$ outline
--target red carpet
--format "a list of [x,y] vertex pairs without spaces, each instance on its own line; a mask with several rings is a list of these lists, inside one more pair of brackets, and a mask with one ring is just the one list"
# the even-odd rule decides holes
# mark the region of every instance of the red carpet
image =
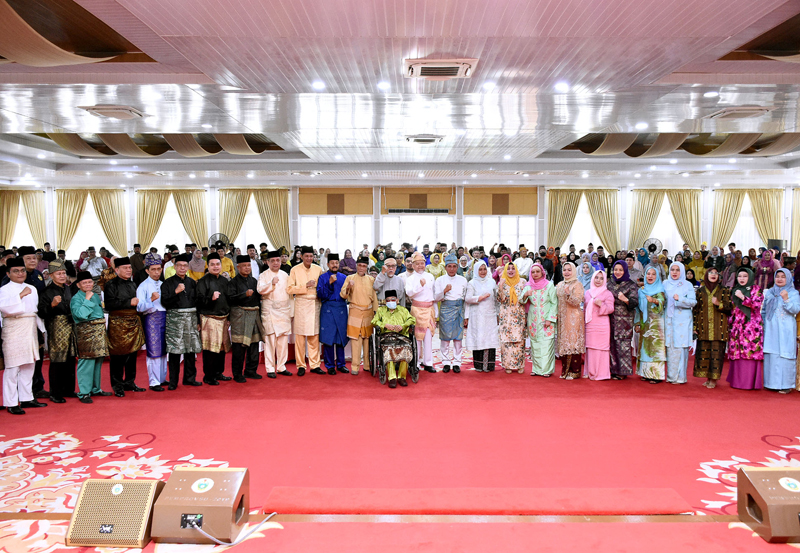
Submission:
[[652,515],[688,513],[692,511],[691,506],[672,489],[614,489],[592,488],[559,489],[491,488],[399,489],[318,488],[274,487],[262,511],[266,513],[276,512],[284,514],[379,514],[532,515]]

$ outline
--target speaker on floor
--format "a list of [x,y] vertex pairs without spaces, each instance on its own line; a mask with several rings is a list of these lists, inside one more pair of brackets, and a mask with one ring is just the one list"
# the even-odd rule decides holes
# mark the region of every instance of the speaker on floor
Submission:
[[150,541],[153,505],[164,487],[164,482],[159,480],[123,480],[89,479],[83,483],[69,526],[65,541],[67,546],[108,547],[144,548]]
[[779,239],[769,239],[767,242],[767,247],[771,249],[777,248],[782,252],[788,250],[788,245],[787,240]]
[[178,468],[173,471],[155,505],[153,518],[152,539],[156,542],[179,543],[214,543],[193,526],[195,525],[218,540],[227,543],[234,542],[248,519],[249,511],[249,471],[245,468]]
[[737,474],[738,518],[769,543],[790,543],[800,542],[800,468],[741,467]]

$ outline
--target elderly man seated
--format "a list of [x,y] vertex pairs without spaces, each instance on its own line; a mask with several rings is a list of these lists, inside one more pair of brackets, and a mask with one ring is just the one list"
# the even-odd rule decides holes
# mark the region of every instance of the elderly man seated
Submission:
[[[409,364],[412,360],[412,345],[409,330],[411,326],[415,324],[415,319],[406,308],[397,304],[397,290],[384,290],[386,304],[378,309],[372,320],[372,324],[382,336],[380,341],[383,359],[388,375],[388,384],[390,388],[395,388],[398,383],[402,386],[407,386],[406,378]],[[395,369],[397,363],[399,367]]]

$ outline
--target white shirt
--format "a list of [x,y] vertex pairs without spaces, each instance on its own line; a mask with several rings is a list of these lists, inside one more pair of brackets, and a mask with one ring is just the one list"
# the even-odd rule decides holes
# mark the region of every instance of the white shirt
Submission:
[[527,281],[530,277],[530,271],[533,264],[533,260],[527,257],[519,257],[513,261],[521,278]]
[[[424,272],[418,273],[414,272],[407,277],[405,288],[406,295],[414,300],[422,302],[434,302],[434,277],[430,273]],[[420,284],[422,280],[426,281],[424,285]]]
[[260,266],[257,260],[251,258],[251,270],[252,274],[251,276],[257,280],[259,278],[261,270],[260,271]]
[[[463,276],[457,275],[451,277],[446,274],[436,279],[434,286],[434,293],[435,301],[464,299],[465,297],[468,281]],[[443,292],[447,285],[451,285],[451,289],[446,293]]]
[[[161,302],[161,288],[162,282],[148,277],[137,287],[137,297],[139,301],[136,307],[137,311],[144,314],[149,314],[158,311],[166,311]],[[151,301],[153,292],[159,293],[159,297],[155,301]]]
[[103,270],[107,268],[107,264],[105,262],[102,258],[98,257],[91,258],[87,257],[82,262],[79,266],[79,269],[88,271],[93,277],[99,277]]
[[[16,283],[12,281],[0,288],[0,312],[3,317],[9,317],[18,316],[27,313],[37,313],[38,307],[38,294],[36,288],[28,284],[22,283]],[[25,288],[29,288],[31,293],[20,299],[19,295]]]

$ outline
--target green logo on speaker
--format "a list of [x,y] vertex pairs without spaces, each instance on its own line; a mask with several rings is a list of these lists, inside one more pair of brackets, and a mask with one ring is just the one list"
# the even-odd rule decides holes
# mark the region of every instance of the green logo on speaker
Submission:
[[214,482],[211,478],[201,478],[194,482],[191,487],[192,491],[196,493],[203,493],[208,491],[213,488]]

